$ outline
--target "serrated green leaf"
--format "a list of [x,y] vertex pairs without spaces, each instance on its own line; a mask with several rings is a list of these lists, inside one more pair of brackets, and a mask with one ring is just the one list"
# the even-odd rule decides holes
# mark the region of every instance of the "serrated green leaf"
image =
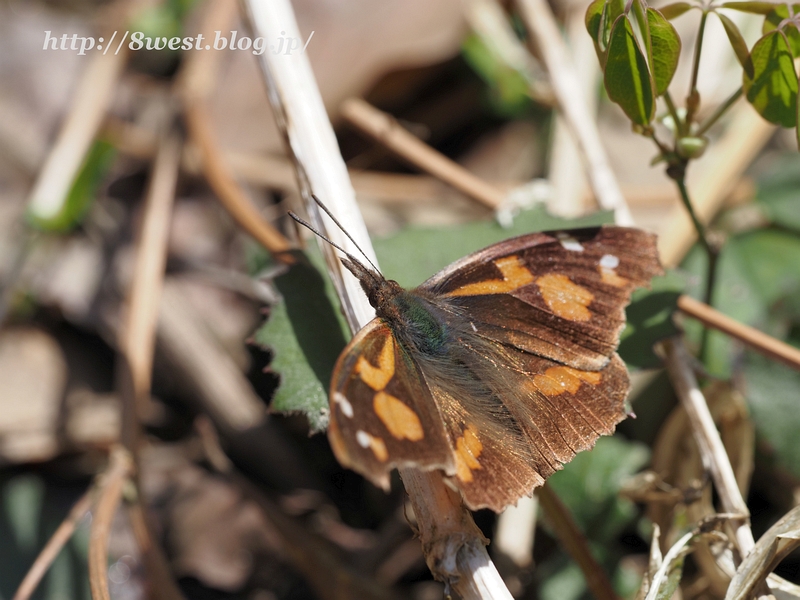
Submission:
[[272,306],[268,322],[256,333],[256,341],[274,350],[274,358],[269,368],[280,376],[280,382],[271,403],[272,409],[282,413],[305,413],[312,433],[325,429],[328,421],[328,390],[334,363],[345,345],[344,325],[337,307],[338,303],[329,282],[305,255],[299,252],[295,254],[298,261],[287,272],[274,280],[284,300]]
[[720,4],[720,7],[727,8],[751,14],[767,15],[776,8],[776,3],[763,1],[744,1],[740,2],[724,2]]
[[[787,4],[781,4],[772,7],[774,9],[767,14],[762,28],[762,33],[767,33],[776,30],[783,20],[789,18],[789,8]],[[788,23],[784,26],[783,30],[788,39],[791,50],[795,58],[800,57],[800,32],[795,21],[794,23]],[[792,7],[793,14],[796,15],[800,13],[800,4],[794,4]]]
[[743,77],[743,84],[747,98],[761,116],[770,122],[787,127],[795,127],[797,120],[797,107],[798,79],[795,71],[792,53],[787,38],[782,32],[775,30],[763,36],[754,46],[751,53],[753,68],[752,78],[746,72]]
[[683,15],[695,6],[687,2],[674,2],[659,8],[659,11],[666,19],[671,20]]
[[98,192],[108,173],[116,156],[116,149],[106,141],[96,141],[86,156],[85,160],[62,205],[55,215],[45,217],[30,208],[26,214],[26,219],[30,225],[43,231],[63,233],[69,231],[81,223],[97,197]]
[[652,53],[651,69],[657,97],[665,93],[676,71],[681,49],[681,39],[672,24],[657,10],[648,7],[646,13],[651,41]]
[[610,99],[620,106],[633,123],[642,126],[649,124],[654,116],[655,104],[653,85],[645,57],[640,49],[629,20],[622,14],[617,18],[612,29],[607,54],[604,76],[604,84]]
[[745,71],[746,75],[753,78],[753,65],[750,57],[750,53],[746,43],[740,31],[734,22],[722,13],[716,12],[723,26],[738,60]]

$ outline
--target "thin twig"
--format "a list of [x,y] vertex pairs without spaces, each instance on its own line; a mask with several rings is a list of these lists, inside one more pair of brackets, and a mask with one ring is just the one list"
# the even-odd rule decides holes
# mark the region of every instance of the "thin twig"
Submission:
[[94,500],[94,489],[90,488],[77,500],[65,518],[53,534],[39,554],[20,584],[12,600],[28,600],[35,590],[53,562],[58,556],[61,550],[73,534],[78,524],[90,510]]
[[[221,151],[212,127],[211,116],[205,101],[217,78],[221,52],[191,52],[179,77],[186,122],[190,137],[199,150],[205,176],[223,206],[242,229],[248,233],[275,256],[277,260],[290,264],[294,259],[286,252],[291,246],[288,240],[270,223],[259,212],[235,178]],[[236,4],[232,2],[208,2],[200,32],[208,39],[212,38],[215,30],[225,30],[236,15]]]
[[[307,58],[305,54],[275,55],[265,53],[259,57],[276,121],[285,138],[291,155],[297,164],[299,185],[310,215],[338,243],[348,250],[354,246],[346,237],[332,228],[328,229],[312,202],[311,192],[318,194],[341,222],[347,224],[349,232],[372,260],[374,255],[366,229],[355,202],[355,195],[333,131]],[[415,508],[420,507],[417,516],[421,538],[431,541],[426,548],[440,547],[447,553],[428,560],[436,568],[433,573],[449,583],[456,583],[464,588],[466,600],[481,598],[512,598],[489,558],[483,540],[473,522],[470,514],[448,490],[438,472],[422,473],[414,469],[402,469],[401,474]],[[253,34],[270,40],[279,35],[298,37],[299,33],[291,5],[288,0],[275,0],[268,2],[245,1]],[[374,317],[374,311],[367,301],[355,277],[344,277],[343,270],[335,254],[326,246],[328,264],[351,329],[356,331]],[[447,533],[454,531],[450,524],[462,525],[456,532],[444,539],[438,532],[442,526]],[[448,573],[443,572],[442,567],[458,571],[457,581]]]
[[615,222],[620,225],[633,225],[633,219],[609,163],[594,119],[586,107],[581,90],[581,85],[571,61],[564,41],[560,33],[551,9],[545,0],[516,0],[526,27],[530,31],[549,74],[552,87],[563,115],[578,143],[592,189],[600,206],[615,213]]
[[402,158],[447,183],[468,196],[475,199],[491,209],[497,209],[503,202],[505,195],[425,143],[402,127],[395,119],[360,99],[352,98],[345,101],[341,108],[341,115],[360,130],[365,133]]
[[676,337],[668,339],[661,343],[664,353],[667,370],[676,393],[687,414],[704,466],[710,473],[718,493],[723,511],[748,517],[739,524],[733,524],[736,542],[743,557],[754,547],[754,539],[749,524],[749,511],[740,491],[727,453],[691,367],[690,356],[681,339]]
[[107,470],[101,476],[99,487],[99,493],[91,527],[88,554],[88,562],[90,587],[93,600],[110,600],[108,588],[108,544],[112,521],[122,497],[123,489],[125,482],[133,473],[133,462],[129,453],[119,445],[112,450]]
[[683,313],[700,321],[705,325],[723,332],[739,340],[756,351],[769,357],[778,360],[795,369],[800,370],[800,350],[745,324],[739,322],[727,316],[715,309],[686,295],[682,295],[678,299],[677,306]]
[[537,496],[548,522],[568,553],[580,568],[584,575],[588,587],[596,600],[619,600],[608,577],[603,568],[592,555],[584,533],[578,527],[567,508],[549,486],[547,483],[537,491]]

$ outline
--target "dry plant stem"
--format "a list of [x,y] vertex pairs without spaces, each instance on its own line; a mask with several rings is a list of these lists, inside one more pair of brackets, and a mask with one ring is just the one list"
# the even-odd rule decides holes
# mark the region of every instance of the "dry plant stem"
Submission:
[[[298,170],[298,182],[309,213],[333,240],[348,250],[355,250],[351,242],[335,229],[324,227],[324,221],[309,197],[312,192],[320,196],[332,212],[344,224],[365,253],[374,259],[374,252],[355,201],[355,194],[305,52],[288,56],[265,53],[259,57],[273,111]],[[422,507],[417,517],[420,535],[435,547],[441,547],[447,554],[427,559],[435,566],[434,575],[454,584],[454,577],[440,569],[438,565],[456,565],[459,585],[469,588],[463,597],[467,600],[482,598],[510,598],[510,594],[491,563],[482,537],[477,534],[469,512],[461,504],[458,498],[448,494],[440,475],[405,468],[401,473],[413,504]],[[244,1],[254,35],[272,39],[279,36],[300,37],[290,0],[274,0],[270,2]],[[346,274],[332,249],[324,245],[329,268],[351,330],[356,331],[374,317],[374,312],[355,278]],[[457,532],[452,532],[454,523],[463,525]],[[442,527],[449,533],[445,537],[437,533]],[[476,568],[479,561],[484,568]]]
[[275,256],[278,261],[291,262],[291,256],[283,253],[290,249],[290,243],[277,229],[264,219],[235,179],[230,168],[225,162],[211,128],[210,116],[204,103],[200,101],[186,102],[185,113],[188,130],[192,140],[198,147],[202,160],[205,176],[223,206],[235,220],[238,225]]
[[137,245],[134,274],[129,295],[128,313],[120,345],[129,365],[137,406],[141,409],[150,389],[155,337],[163,279],[166,264],[170,217],[174,200],[181,149],[181,140],[176,134],[170,134],[163,140],[158,153],[147,195],[143,222]]
[[[220,61],[224,53],[218,52],[192,52],[179,78],[180,87],[187,127],[191,140],[198,147],[205,176],[223,206],[243,229],[280,260],[289,263],[293,260],[288,254],[281,254],[290,249],[290,243],[279,231],[263,218],[235,178],[221,150],[212,127],[211,116],[205,103],[216,82],[220,67]],[[208,39],[212,39],[215,31],[229,29],[236,16],[236,2],[206,2],[200,31]]]
[[493,210],[498,208],[506,196],[498,190],[428,145],[402,127],[395,119],[360,99],[352,98],[344,102],[341,108],[341,115],[359,129],[405,160],[447,183],[468,196],[478,201]]
[[549,486],[546,484],[536,492],[540,503],[549,524],[554,530],[558,538],[574,561],[578,564],[586,579],[586,583],[596,600],[619,600],[610,581],[601,565],[597,562],[591,553],[586,539],[583,533],[578,527],[567,508]]
[[108,54],[93,52],[83,73],[72,101],[72,107],[64,122],[39,174],[29,197],[29,211],[35,218],[47,220],[56,217],[61,211],[71,188],[105,116],[114,91],[127,59],[127,50],[123,49],[116,55],[113,48],[109,48]]
[[91,488],[81,496],[71,509],[66,517],[53,534],[39,554],[20,584],[12,600],[28,600],[36,589],[52,563],[57,557],[64,546],[70,539],[79,523],[91,508],[94,500],[94,489]]
[[551,84],[564,118],[576,139],[585,165],[590,185],[600,206],[615,213],[615,222],[619,225],[633,225],[633,219],[606,156],[595,121],[582,100],[581,85],[570,59],[566,45],[560,33],[551,9],[545,0],[517,0],[521,15],[534,40],[550,76]]
[[[664,353],[667,370],[676,393],[689,418],[690,424],[703,461],[704,467],[709,470],[719,496],[722,511],[749,517],[749,511],[737,484],[734,472],[717,429],[691,367],[690,356],[679,336],[661,342]],[[747,555],[754,545],[754,540],[748,519],[738,524],[733,524],[736,542],[742,556]]]
[[678,298],[677,307],[685,314],[702,322],[705,326],[713,328],[734,337],[758,352],[783,363],[795,369],[800,370],[800,350],[752,327],[743,324],[727,316],[711,307],[688,296],[683,295]]
[[122,498],[124,484],[133,473],[133,462],[129,453],[120,446],[116,446],[111,453],[108,468],[101,476],[99,484],[99,493],[91,527],[88,554],[88,562],[90,587],[93,600],[110,600],[107,575],[108,567],[108,543],[112,520]]

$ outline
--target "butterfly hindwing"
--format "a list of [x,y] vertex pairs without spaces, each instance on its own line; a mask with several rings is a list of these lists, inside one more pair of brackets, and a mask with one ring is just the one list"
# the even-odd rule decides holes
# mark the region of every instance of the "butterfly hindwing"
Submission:
[[394,467],[412,465],[425,469],[439,468],[452,474],[454,468],[452,454],[445,433],[442,419],[426,385],[419,375],[415,362],[397,342],[388,326],[378,319],[374,319],[353,338],[339,358],[334,370],[331,388],[331,418],[328,435],[333,449],[340,463],[355,469],[380,486],[388,489],[388,474]]
[[457,261],[422,284],[418,289],[446,298],[454,309],[469,318],[478,333],[504,344],[581,369],[598,369],[603,367],[616,348],[625,320],[624,309],[634,288],[648,284],[652,277],[661,272],[653,235],[636,229],[613,227],[603,227],[559,233],[537,233],[506,240]]

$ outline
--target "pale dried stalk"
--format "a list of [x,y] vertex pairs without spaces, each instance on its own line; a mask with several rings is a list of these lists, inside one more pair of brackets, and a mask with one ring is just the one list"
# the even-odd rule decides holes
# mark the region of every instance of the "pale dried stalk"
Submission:
[[[305,54],[276,55],[266,52],[260,59],[276,121],[285,136],[290,152],[297,164],[299,185],[310,215],[333,240],[349,250],[357,251],[339,230],[326,227],[310,197],[311,192],[319,195],[372,260],[374,255],[366,229],[355,201],[355,194],[309,63]],[[418,526],[426,548],[441,548],[443,555],[427,557],[436,575],[464,588],[464,599],[493,598],[511,599],[510,595],[489,558],[482,538],[475,527],[470,514],[446,488],[439,473],[423,473],[406,468],[401,475],[417,512]],[[289,0],[260,1],[244,1],[254,35],[276,40],[279,36],[301,37]],[[374,309],[369,305],[357,280],[344,270],[332,248],[322,246],[351,330],[356,331],[374,317]],[[455,565],[458,582],[450,572],[442,572],[437,565]]]
[[144,218],[137,245],[134,273],[128,303],[128,313],[119,344],[128,362],[137,403],[148,394],[151,386],[152,365],[161,292],[166,264],[170,217],[174,200],[181,149],[181,140],[177,135],[171,134],[163,140],[157,155],[145,205]]
[[741,494],[728,456],[691,366],[690,356],[681,338],[675,337],[661,343],[664,353],[667,370],[676,393],[688,416],[694,437],[701,455],[704,467],[709,471],[718,493],[723,512],[741,515],[748,518],[739,524],[733,524],[736,542],[742,556],[746,556],[754,546],[754,539],[749,524],[749,510]]
[[78,524],[89,511],[94,500],[94,488],[92,487],[80,497],[39,554],[20,584],[12,600],[28,600],[33,593],[51,565],[74,532]]
[[505,198],[505,194],[468,171],[421,140],[405,129],[391,116],[377,109],[361,99],[351,98],[344,102],[341,108],[341,115],[362,131],[402,158],[436,177],[493,210],[499,208]]
[[560,33],[551,9],[545,0],[517,0],[521,15],[534,40],[549,74],[552,87],[564,118],[577,141],[586,169],[590,185],[600,206],[605,209],[614,211],[617,225],[633,225],[633,219],[609,163],[594,119],[588,109],[581,90],[582,86],[570,59],[566,45]]
[[[106,54],[94,50],[86,57],[88,64],[82,75],[72,102],[72,107],[66,118],[35,182],[29,198],[29,211],[35,218],[46,220],[56,217],[63,209],[65,201],[99,129],[111,102],[113,93],[127,60],[127,49],[123,48],[119,53],[115,53],[116,48],[110,47]],[[111,39],[108,33],[104,39]],[[117,29],[124,31],[124,26]],[[125,20],[120,18],[120,24]]]

